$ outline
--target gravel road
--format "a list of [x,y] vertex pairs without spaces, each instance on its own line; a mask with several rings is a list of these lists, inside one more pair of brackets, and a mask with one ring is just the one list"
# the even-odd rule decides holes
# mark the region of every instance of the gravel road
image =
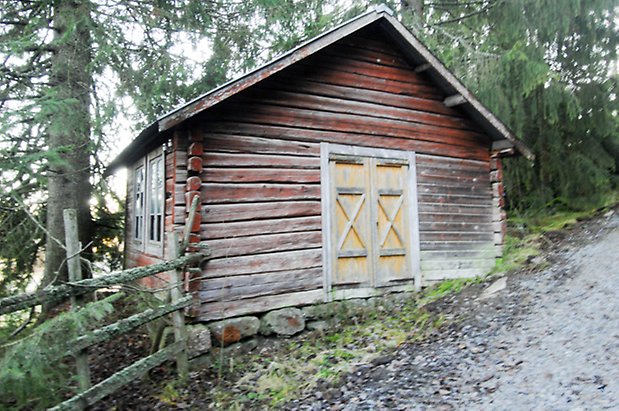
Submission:
[[487,298],[479,298],[484,288],[472,287],[432,308],[445,314],[450,323],[423,342],[402,346],[391,355],[367,365],[362,365],[344,379],[343,385],[290,404],[293,409],[361,410],[378,409],[426,410],[586,410],[619,409],[619,217],[616,212],[590,224],[584,224],[566,238],[546,237],[557,244],[539,260],[546,267],[506,277],[506,288]]

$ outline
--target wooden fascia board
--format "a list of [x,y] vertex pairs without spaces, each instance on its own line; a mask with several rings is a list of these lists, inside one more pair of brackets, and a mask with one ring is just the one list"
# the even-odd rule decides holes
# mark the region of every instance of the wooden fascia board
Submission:
[[525,157],[531,160],[534,159],[534,154],[526,145],[516,138],[508,128],[495,116],[448,70],[446,66],[407,29],[396,19],[390,15],[384,15],[385,19],[396,31],[425,61],[431,65],[434,71],[456,91],[456,93],[461,95],[471,107],[481,114],[484,119],[506,139],[510,141]]
[[167,130],[195,115],[246,89],[270,76],[311,55],[383,17],[390,15],[388,9],[378,7],[365,13],[350,21],[344,23],[319,37],[301,45],[261,67],[237,79],[225,84],[190,102],[181,108],[163,116],[158,120],[159,132]]

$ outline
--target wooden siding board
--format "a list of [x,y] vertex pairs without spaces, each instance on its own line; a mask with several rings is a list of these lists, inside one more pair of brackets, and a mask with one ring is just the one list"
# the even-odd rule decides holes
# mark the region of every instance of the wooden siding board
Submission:
[[337,143],[335,144],[353,143],[359,146],[381,148],[396,149],[441,155],[448,154],[455,157],[482,160],[488,160],[489,152],[487,148],[481,145],[470,147],[453,146],[441,141],[424,141],[407,138],[401,138],[378,135],[364,134],[353,128],[347,131],[340,131],[309,129],[301,127],[291,127],[276,125],[244,123],[241,118],[237,121],[225,122],[220,119],[215,119],[207,124],[211,131],[234,133],[236,134],[281,139],[293,139],[299,141]]
[[300,250],[257,255],[215,259],[209,261],[204,265],[203,278],[212,278],[237,275],[268,272],[321,267],[322,263],[321,248]]
[[317,248],[321,248],[321,235],[320,231],[270,234],[233,238],[209,240],[201,242],[205,245],[208,246],[211,258],[224,258],[247,255],[255,255],[259,254],[293,250]]
[[262,86],[264,88],[277,90],[290,91],[312,95],[330,97],[345,100],[374,103],[389,107],[400,108],[423,111],[451,116],[461,120],[466,121],[462,114],[453,108],[446,107],[441,100],[435,100],[408,95],[404,95],[399,92],[389,92],[378,87],[378,90],[366,89],[359,88],[355,85],[348,85],[345,83],[342,85],[325,83],[320,81],[320,79],[303,78],[300,80],[298,75],[282,75]]
[[197,318],[200,321],[210,321],[230,317],[248,314],[265,312],[271,310],[292,306],[307,305],[323,301],[323,290],[311,290],[309,291],[264,296],[239,300],[219,302],[203,304],[200,309],[201,311]]
[[[205,240],[210,240],[220,238],[233,238],[256,235],[266,233],[272,234],[302,231],[321,230],[321,216],[311,216],[309,217],[284,218],[261,220],[256,220],[237,222],[206,224],[202,224],[201,229],[201,238]],[[268,214],[264,214],[267,218],[272,217]]]
[[205,153],[203,156],[203,164],[208,167],[269,167],[284,168],[319,169],[320,166],[319,159],[315,157],[308,157],[281,155],[234,154],[232,153]]
[[[207,149],[210,152],[225,152],[249,154],[270,154],[300,156],[319,156],[320,152],[319,144],[299,141],[281,140],[270,138],[266,138],[220,133],[209,133]],[[205,163],[207,167],[211,164]]]
[[[319,130],[362,133],[372,135],[394,137],[447,144],[455,146],[478,148],[486,137],[482,134],[474,131],[457,129],[433,125],[422,124],[410,121],[371,117],[363,115],[311,110],[270,105],[245,103],[234,106],[228,104],[228,110],[218,110],[218,118],[232,122],[244,121],[252,123],[291,127],[298,127]],[[239,112],[245,113],[239,119]]]
[[204,183],[201,190],[202,202],[206,204],[254,202],[285,200],[320,200],[320,185],[298,184],[228,184]]
[[280,105],[302,109],[332,112],[336,113],[362,115],[391,120],[401,120],[441,127],[474,131],[474,125],[462,118],[409,108],[391,107],[374,102],[358,101],[333,97],[286,91],[279,91],[275,89],[266,89],[256,96],[246,100],[249,104],[254,103]]
[[259,203],[216,204],[204,204],[202,208],[202,223],[221,223],[259,219],[274,219],[288,217],[320,216],[320,201],[297,201],[284,200],[280,201],[275,201]]
[[201,177],[203,182],[229,183],[284,183],[288,182],[303,183],[320,183],[320,174],[318,170],[298,169],[292,169],[283,167],[281,168],[204,168]]
[[267,273],[233,277],[235,278],[220,278],[202,282],[201,291],[199,292],[200,298],[203,302],[226,301],[238,300],[266,295],[281,294],[280,293],[302,291],[322,288],[322,271],[320,267],[309,269]]

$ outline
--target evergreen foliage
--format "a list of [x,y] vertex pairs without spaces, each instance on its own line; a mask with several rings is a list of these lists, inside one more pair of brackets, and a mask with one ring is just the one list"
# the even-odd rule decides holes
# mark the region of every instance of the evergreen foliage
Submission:
[[557,204],[569,208],[580,208],[600,202],[609,191],[616,189],[619,160],[618,79],[617,65],[619,41],[618,4],[611,0],[525,0],[447,1],[426,1],[422,17],[411,15],[410,10],[400,6],[404,19],[482,100],[487,106],[533,149],[537,157],[533,164],[522,158],[505,159],[505,180],[509,206],[517,211],[555,209]]
[[67,343],[83,334],[85,330],[91,330],[104,318],[114,311],[112,303],[120,298],[123,294],[114,294],[106,299],[88,304],[77,311],[64,312],[40,325],[23,338],[0,346],[0,394],[0,408],[27,409],[44,409],[59,402],[72,384],[70,376],[74,373],[74,362],[61,360],[66,356]]

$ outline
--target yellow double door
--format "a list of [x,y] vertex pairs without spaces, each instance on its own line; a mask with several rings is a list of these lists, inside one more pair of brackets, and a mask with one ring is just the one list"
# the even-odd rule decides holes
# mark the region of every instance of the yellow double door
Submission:
[[404,160],[349,156],[332,156],[329,162],[331,199],[330,209],[332,268],[331,286],[351,285],[375,287],[395,285],[403,281],[413,279],[410,235],[409,162]]

